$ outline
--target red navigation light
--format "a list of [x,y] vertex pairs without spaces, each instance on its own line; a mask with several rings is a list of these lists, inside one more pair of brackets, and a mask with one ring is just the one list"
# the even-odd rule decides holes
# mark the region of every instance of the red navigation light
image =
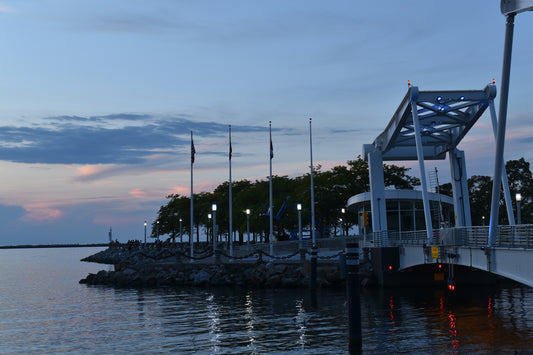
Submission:
[[495,79],[493,77],[492,82],[493,86],[495,83]]
[[408,86],[412,85],[411,84],[410,80],[408,80]]
[[454,291],[455,290],[455,286],[453,280],[449,280],[448,283],[448,288],[450,291]]
[[442,264],[438,264],[438,268],[441,269],[442,268]]
[[392,270],[392,266],[390,264],[388,267],[389,270]]

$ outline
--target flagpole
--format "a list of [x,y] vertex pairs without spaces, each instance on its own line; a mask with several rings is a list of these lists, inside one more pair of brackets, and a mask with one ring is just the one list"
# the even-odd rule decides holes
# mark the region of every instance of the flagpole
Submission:
[[312,225],[311,229],[312,233],[312,246],[315,247],[316,245],[316,240],[314,231],[315,227],[315,214],[314,191],[314,169],[313,164],[312,141],[312,133],[311,126],[312,120],[310,117],[309,122],[310,145],[310,170],[311,176],[310,174],[311,190],[311,211]]
[[311,200],[311,220],[312,224],[311,228],[312,238],[311,264],[310,277],[310,286],[311,290],[316,289],[317,262],[317,255],[318,251],[316,242],[315,229],[315,213],[314,190],[314,169],[313,165],[312,142],[312,120],[313,119],[309,118],[309,126],[310,148],[310,164]]
[[230,256],[233,257],[233,240],[232,219],[232,176],[231,161],[232,155],[231,134],[231,125],[229,125],[229,232],[230,252]]
[[195,156],[195,150],[193,140],[193,133],[191,129],[191,170],[190,168],[191,173],[191,177],[190,198],[190,250],[191,262],[193,261],[192,257],[194,256],[193,243],[194,223],[193,210],[194,212],[193,205],[193,167]]
[[269,202],[270,232],[269,236],[270,250],[270,255],[272,256],[274,255],[273,238],[273,208],[272,185],[272,169],[273,149],[271,131],[271,121],[269,121],[269,125],[270,147],[270,164],[269,187]]

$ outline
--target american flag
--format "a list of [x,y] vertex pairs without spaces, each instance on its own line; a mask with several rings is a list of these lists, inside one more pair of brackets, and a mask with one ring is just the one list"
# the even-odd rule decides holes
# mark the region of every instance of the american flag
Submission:
[[191,138],[191,164],[193,164],[195,160],[195,156],[196,150],[195,151],[194,143],[192,137]]

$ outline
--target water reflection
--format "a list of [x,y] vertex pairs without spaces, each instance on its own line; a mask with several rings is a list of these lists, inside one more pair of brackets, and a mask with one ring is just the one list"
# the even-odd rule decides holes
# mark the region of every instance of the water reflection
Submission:
[[[71,255],[63,250],[57,252],[33,251],[1,254],[0,299],[0,346],[5,353],[32,353],[41,348],[43,353],[82,353],[86,354],[123,353],[151,354],[162,353],[273,354],[277,353],[334,354],[348,353],[346,299],[344,290],[319,290],[313,295],[307,290],[261,290],[185,288],[177,289],[117,289],[76,284],[78,280],[93,271],[91,264],[81,264],[79,269],[71,266],[83,256]],[[479,288],[461,288],[454,291],[418,288],[406,289],[361,289],[363,353],[501,353],[526,352],[533,349],[533,289],[521,287]]]
[[245,313],[246,327],[248,336],[248,340],[249,344],[248,347],[252,353],[252,354],[256,354],[255,342],[256,340],[255,324],[255,320],[256,316],[254,314],[253,297],[250,291],[247,291],[245,298]]
[[221,335],[219,325],[220,321],[220,317],[218,309],[218,305],[216,304],[214,295],[211,294],[207,296],[206,301],[207,313],[209,321],[209,326],[210,340],[212,344],[212,352],[219,352],[220,339]]
[[307,329],[306,322],[308,317],[304,307],[303,306],[303,299],[296,299],[296,306],[297,314],[295,318],[295,322],[297,327],[297,329],[299,336],[298,343],[303,350],[306,344],[306,333]]

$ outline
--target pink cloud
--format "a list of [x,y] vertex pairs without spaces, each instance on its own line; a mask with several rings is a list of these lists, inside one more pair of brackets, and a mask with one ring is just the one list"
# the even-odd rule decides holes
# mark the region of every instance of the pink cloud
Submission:
[[178,186],[174,186],[172,187],[171,188],[171,192],[170,190],[169,194],[178,194],[184,196],[188,194],[190,194],[190,187]]
[[145,198],[147,197],[147,193],[143,189],[137,188],[135,189],[130,191],[129,194],[134,197],[139,198]]
[[26,211],[26,215],[22,216],[22,220],[30,222],[52,222],[63,217],[64,214],[59,209],[55,208],[50,205],[46,203],[37,202],[32,204],[23,206]]

